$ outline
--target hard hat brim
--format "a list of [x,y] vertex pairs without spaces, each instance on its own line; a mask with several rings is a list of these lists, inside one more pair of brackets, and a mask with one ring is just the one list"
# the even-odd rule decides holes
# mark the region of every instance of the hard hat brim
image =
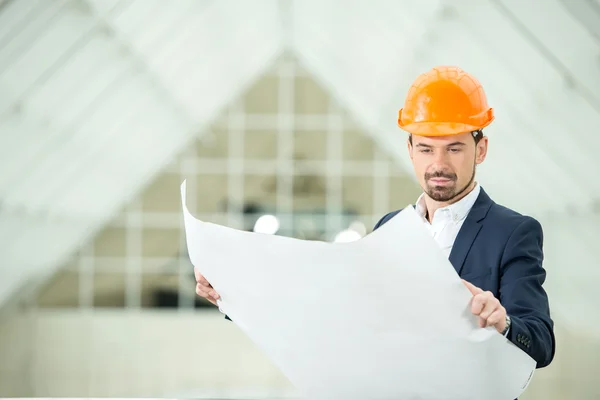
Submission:
[[493,109],[490,108],[485,111],[466,120],[472,122],[471,124],[461,122],[434,122],[430,121],[416,122],[405,124],[403,122],[403,109],[400,109],[399,116],[397,121],[400,128],[414,135],[423,136],[451,136],[480,130],[491,124],[495,118]]
[[444,123],[436,122],[434,123],[428,122],[416,123],[405,125],[398,124],[400,128],[414,135],[421,136],[451,136],[476,131],[482,129],[489,124],[475,126],[461,123]]

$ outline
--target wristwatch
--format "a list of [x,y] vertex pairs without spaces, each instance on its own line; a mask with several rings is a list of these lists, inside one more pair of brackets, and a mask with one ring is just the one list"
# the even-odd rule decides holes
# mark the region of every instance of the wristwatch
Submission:
[[500,333],[504,336],[506,336],[510,329],[511,324],[511,320],[509,316],[507,314],[506,317],[506,324],[505,329]]

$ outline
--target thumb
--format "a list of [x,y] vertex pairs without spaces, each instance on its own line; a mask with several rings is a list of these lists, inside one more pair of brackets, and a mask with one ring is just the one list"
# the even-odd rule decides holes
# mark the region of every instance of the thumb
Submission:
[[474,296],[478,294],[483,293],[483,290],[475,286],[469,282],[463,279],[461,279],[464,285],[468,288],[472,295],[474,295]]

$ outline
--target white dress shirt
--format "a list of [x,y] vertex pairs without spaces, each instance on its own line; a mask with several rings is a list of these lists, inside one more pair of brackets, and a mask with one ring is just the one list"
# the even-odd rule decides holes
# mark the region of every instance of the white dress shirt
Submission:
[[425,226],[429,231],[448,258],[460,229],[480,193],[480,187],[477,182],[475,188],[467,195],[457,202],[439,209],[435,211],[433,219],[431,223],[426,218],[427,209],[425,204],[424,193],[419,197],[416,203],[416,211],[421,217]]

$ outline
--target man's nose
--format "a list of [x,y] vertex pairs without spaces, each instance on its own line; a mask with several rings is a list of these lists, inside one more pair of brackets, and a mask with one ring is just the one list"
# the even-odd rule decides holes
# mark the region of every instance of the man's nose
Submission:
[[437,167],[443,167],[447,166],[448,162],[448,154],[444,151],[438,151],[434,153],[434,155],[433,164]]

